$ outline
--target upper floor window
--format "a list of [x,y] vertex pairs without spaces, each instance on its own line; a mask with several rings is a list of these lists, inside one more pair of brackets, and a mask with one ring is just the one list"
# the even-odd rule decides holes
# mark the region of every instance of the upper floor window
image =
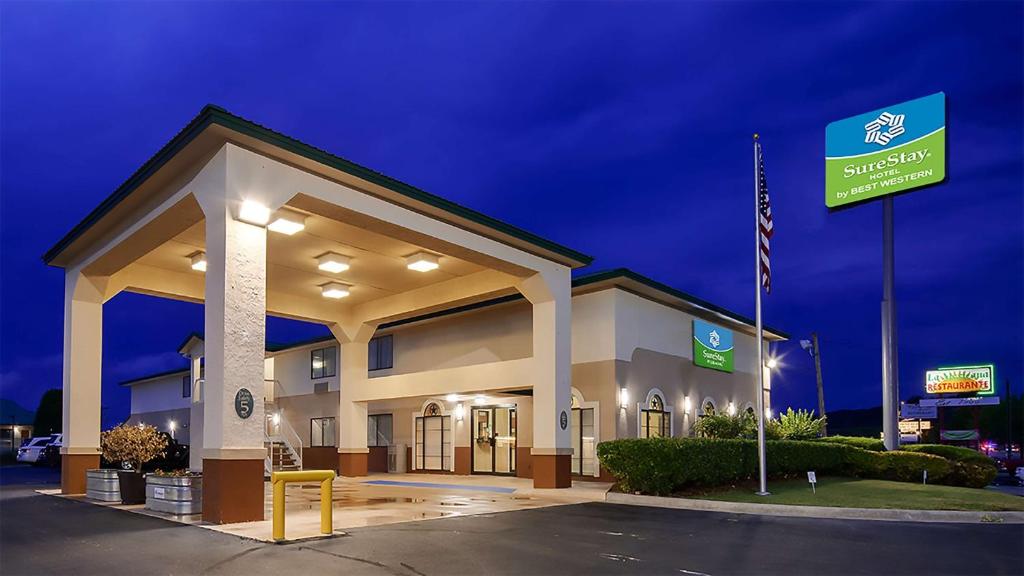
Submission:
[[337,357],[336,348],[332,346],[311,351],[311,378],[316,379],[336,376],[337,364]]
[[393,336],[389,334],[372,338],[369,343],[368,348],[369,353],[368,366],[369,371],[388,369],[393,368]]
[[187,374],[182,376],[182,398],[191,398],[191,378],[189,374]]

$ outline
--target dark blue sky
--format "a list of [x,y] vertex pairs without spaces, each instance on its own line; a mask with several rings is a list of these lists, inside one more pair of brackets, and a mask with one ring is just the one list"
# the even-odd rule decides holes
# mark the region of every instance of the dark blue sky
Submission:
[[[834,120],[942,90],[949,101],[949,182],[896,199],[896,236],[901,388],[905,397],[920,391],[925,368],[956,362],[995,362],[998,376],[1021,385],[1024,276],[1024,48],[1021,3],[621,3],[385,4],[33,3],[0,3],[0,394],[33,409],[43,390],[61,385],[62,271],[43,266],[39,256],[210,102],[290,135],[597,257],[594,268],[626,267],[745,314],[753,314],[751,133],[762,133],[777,232],[773,244],[774,292],[765,302],[765,320],[795,336],[782,349],[785,370],[775,380],[775,407],[815,405],[813,363],[794,341],[815,329],[821,334],[828,408],[861,407],[880,404],[881,209],[877,203],[829,215],[823,200],[824,126]],[[105,422],[125,415],[127,394],[116,382],[182,363],[173,350],[188,331],[202,328],[202,307],[123,293],[104,307]],[[279,341],[322,333],[321,327],[271,320],[268,338]]]

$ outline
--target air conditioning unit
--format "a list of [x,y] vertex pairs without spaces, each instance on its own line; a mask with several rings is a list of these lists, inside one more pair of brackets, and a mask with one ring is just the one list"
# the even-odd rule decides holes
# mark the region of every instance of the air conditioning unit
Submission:
[[407,464],[406,460],[407,454],[407,446],[403,444],[393,444],[388,446],[388,473],[405,473],[407,470]]

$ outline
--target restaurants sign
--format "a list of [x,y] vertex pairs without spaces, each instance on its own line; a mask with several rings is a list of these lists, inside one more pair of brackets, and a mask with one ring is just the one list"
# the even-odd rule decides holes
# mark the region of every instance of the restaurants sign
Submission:
[[994,365],[975,365],[944,368],[926,371],[926,392],[930,394],[975,393],[979,395],[990,395],[994,393]]

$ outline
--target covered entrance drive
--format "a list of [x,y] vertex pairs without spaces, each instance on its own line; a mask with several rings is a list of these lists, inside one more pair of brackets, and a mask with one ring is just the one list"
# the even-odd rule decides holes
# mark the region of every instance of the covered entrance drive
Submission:
[[[496,390],[518,386],[532,389],[532,474],[535,487],[568,487],[572,448],[568,427],[560,426],[570,408],[570,269],[589,263],[588,257],[309,146],[214,107],[207,107],[176,137],[44,256],[46,263],[65,269],[64,398],[64,446],[62,450],[62,492],[84,493],[86,469],[99,466],[103,304],[124,290],[205,304],[203,366],[194,360],[191,423],[193,468],[203,470],[204,519],[219,523],[262,519],[264,510],[265,408],[261,402],[243,416],[235,410],[236,397],[276,398],[275,387],[288,383],[265,375],[266,314],[324,324],[338,341],[337,462],[342,476],[365,476],[368,468],[368,404],[373,401],[473,393],[483,374]],[[519,292],[532,305],[532,357],[481,364],[471,372],[460,368],[368,379],[369,343],[380,325]],[[445,466],[444,422],[423,414],[423,464]],[[493,451],[491,468],[515,470],[515,454],[501,465]]]

